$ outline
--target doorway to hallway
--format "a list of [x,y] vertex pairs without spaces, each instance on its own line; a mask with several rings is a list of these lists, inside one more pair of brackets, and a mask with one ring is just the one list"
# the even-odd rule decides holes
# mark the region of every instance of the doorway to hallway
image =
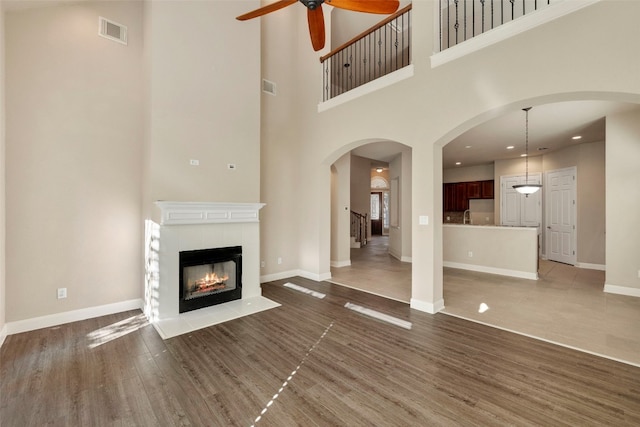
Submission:
[[337,268],[331,267],[332,278],[330,282],[406,303],[410,303],[411,295],[411,263],[402,262],[390,255],[388,251],[389,236],[373,235],[370,242],[364,247],[351,249],[351,266]]

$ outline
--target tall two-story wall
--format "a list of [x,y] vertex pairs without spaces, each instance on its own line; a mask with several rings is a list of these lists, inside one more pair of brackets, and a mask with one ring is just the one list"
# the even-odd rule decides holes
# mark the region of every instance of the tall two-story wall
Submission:
[[[79,2],[5,11],[6,126],[6,316],[7,324],[100,306],[133,302],[141,298],[142,257],[141,184],[143,127],[142,71],[142,2]],[[99,15],[128,27],[128,46],[98,36]],[[67,288],[66,299],[57,299],[57,288]]]
[[[290,251],[300,255],[299,268],[321,276],[329,272],[330,164],[349,150],[374,138],[393,140],[411,147],[413,164],[411,197],[412,205],[411,219],[413,267],[412,306],[434,312],[442,306],[442,231],[441,226],[442,146],[468,129],[504,112],[554,102],[586,99],[622,101],[640,103],[640,56],[633,54],[639,50],[640,30],[635,23],[640,13],[640,2],[601,1],[435,67],[431,63],[437,40],[437,1],[420,1],[413,4],[412,21],[412,76],[399,82],[319,112],[321,69],[307,39],[303,7],[287,11],[296,16],[286,40],[297,39],[296,47],[287,46],[291,61],[264,64],[263,73],[292,87],[298,95],[280,108],[271,101],[263,119],[280,114],[279,108],[295,109],[295,123],[284,126],[264,119],[262,132],[263,148],[277,141],[280,146],[287,145],[298,154],[300,191],[288,194],[269,193],[262,201],[271,204],[299,206],[296,212],[269,222],[266,227],[276,229],[303,219],[304,229],[312,231],[291,242]],[[266,34],[285,31],[276,19],[264,19],[263,23]],[[278,40],[267,37],[262,48],[268,53],[281,49]],[[626,272],[626,286],[640,287],[640,279]],[[281,170],[266,171],[266,179],[276,182]],[[429,216],[429,225],[418,225],[418,216]],[[286,80],[295,62],[295,80]],[[620,250],[607,246],[607,257]],[[262,244],[267,251],[271,243],[268,237]],[[607,146],[618,144],[613,135]],[[640,243],[631,243],[637,254]],[[631,219],[619,219],[631,227]],[[630,176],[638,181],[637,171]],[[607,229],[612,226],[607,215]],[[638,266],[628,269],[637,273]]]
[[[144,221],[156,214],[154,200],[233,202],[260,202],[260,21],[244,23],[234,17],[259,6],[258,0],[238,2],[231,0],[210,2],[156,1],[95,1],[43,3],[12,2],[4,17],[6,84],[6,220],[6,299],[0,299],[0,335],[5,307],[10,333],[138,306],[143,296],[143,263]],[[99,15],[128,27],[127,46],[97,36]],[[56,299],[57,288],[67,288],[67,299]],[[4,261],[3,235],[0,231],[0,255]],[[190,160],[199,160],[199,166],[190,166]],[[0,298],[5,287],[0,278]]]

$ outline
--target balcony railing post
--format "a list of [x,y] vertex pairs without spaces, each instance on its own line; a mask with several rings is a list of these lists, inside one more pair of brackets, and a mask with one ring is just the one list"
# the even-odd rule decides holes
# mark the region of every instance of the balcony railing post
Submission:
[[323,65],[324,82],[323,101],[327,100],[399,69],[410,64],[411,59],[410,50],[410,15],[412,7],[410,4],[363,33],[319,59]]
[[[531,0],[439,0],[439,8],[438,17],[440,25],[439,32],[439,45],[441,51],[465,41],[478,35],[544,7],[550,6],[553,2],[549,0],[543,1]],[[521,11],[522,15],[517,15]]]

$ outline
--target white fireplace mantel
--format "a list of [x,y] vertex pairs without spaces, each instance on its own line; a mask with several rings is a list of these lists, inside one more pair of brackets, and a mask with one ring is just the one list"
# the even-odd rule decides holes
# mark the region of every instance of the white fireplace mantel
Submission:
[[[261,203],[178,202],[172,201],[156,201],[161,214],[160,223],[148,220],[145,257],[146,278],[145,301],[145,313],[156,329],[164,339],[183,333],[275,307],[280,305],[261,296],[260,275],[260,235],[259,210],[265,205]],[[242,299],[197,310],[180,313],[178,300],[180,275],[179,260],[179,252],[212,248],[232,247],[230,246],[242,246]]]
[[213,224],[214,223],[236,223],[259,222],[259,210],[266,204],[260,203],[240,203],[218,202],[186,202],[164,201],[157,201],[156,204],[161,210],[161,225]]

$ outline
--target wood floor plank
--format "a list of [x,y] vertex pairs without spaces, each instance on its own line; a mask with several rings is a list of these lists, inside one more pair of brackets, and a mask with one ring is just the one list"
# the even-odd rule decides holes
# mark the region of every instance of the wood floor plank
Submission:
[[[430,315],[410,309],[408,305],[327,283],[296,277],[263,285],[263,295],[279,303],[279,307],[163,341],[137,310],[7,337],[0,351],[0,422],[1,426],[82,425],[188,426],[444,426],[614,425],[619,426],[640,426],[640,368],[441,314]],[[343,307],[348,301],[413,323],[410,331],[357,313]],[[282,286],[287,281],[327,294],[322,300]]]

